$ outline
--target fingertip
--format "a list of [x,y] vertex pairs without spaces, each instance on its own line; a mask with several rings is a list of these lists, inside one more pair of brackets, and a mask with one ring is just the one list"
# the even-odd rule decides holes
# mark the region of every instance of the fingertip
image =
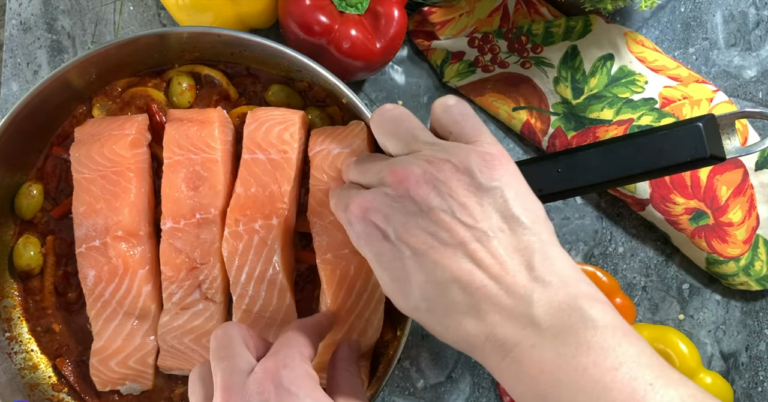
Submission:
[[[434,125],[435,121],[440,122],[440,120],[452,118],[455,114],[462,115],[466,115],[468,112],[475,115],[474,111],[466,101],[455,95],[446,95],[439,98],[433,102],[430,112],[430,129]],[[434,133],[436,134],[440,137],[439,133]]]
[[333,315],[327,312],[323,312],[312,316],[296,320],[281,333],[270,350],[270,355],[266,359],[274,358],[279,360],[283,356],[290,355],[297,356],[302,360],[310,362],[314,360],[320,343],[324,340],[333,327]]
[[415,115],[403,106],[392,104],[385,104],[374,111],[370,121],[370,128],[375,138],[385,153],[391,156],[402,156],[421,151],[436,140],[434,136]]
[[213,375],[210,361],[205,361],[194,368],[189,375],[188,392],[189,402],[212,402],[214,395]]
[[[342,178],[344,182],[345,183],[350,182],[350,170],[354,163],[357,158],[358,157],[353,157],[346,161],[343,165],[341,170],[342,172]],[[340,185],[339,185],[335,187],[337,188],[342,186]]]
[[470,106],[466,101],[455,95],[450,94],[441,97],[436,100],[433,104],[431,110],[433,113],[437,111],[442,111],[453,108],[459,105]]
[[371,123],[374,119],[378,119],[391,113],[396,112],[402,109],[408,111],[403,106],[396,104],[391,103],[387,103],[378,107],[372,114]]
[[328,369],[327,391],[329,396],[336,402],[358,401],[362,401],[366,400],[365,391],[365,386],[359,363],[360,352],[361,348],[358,340],[354,339],[341,342],[333,353],[330,359]]
[[328,328],[326,332],[330,332],[330,330],[333,326],[335,319],[335,315],[330,311],[320,312],[315,314],[309,318],[314,320],[319,323],[317,324],[320,328],[324,329]]
[[391,124],[391,122],[399,120],[398,115],[404,112],[409,113],[408,110],[401,106],[396,104],[384,104],[376,109],[372,114],[370,121],[370,127],[375,137],[377,132]]
[[499,145],[497,140],[492,135],[485,124],[469,103],[457,96],[453,95],[446,95],[436,100],[433,104],[431,109],[430,124],[430,129],[435,136],[447,141],[468,144],[494,144]]
[[250,351],[255,351],[255,347],[251,330],[242,324],[234,321],[229,321],[220,325],[211,335],[211,345],[222,345],[231,343],[233,339],[242,340]]

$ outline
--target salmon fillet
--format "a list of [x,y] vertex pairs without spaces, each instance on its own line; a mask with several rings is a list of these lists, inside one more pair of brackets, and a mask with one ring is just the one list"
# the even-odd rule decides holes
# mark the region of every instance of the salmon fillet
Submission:
[[155,209],[151,160],[148,145],[151,139],[147,114],[92,119],[75,129],[75,141],[71,149],[71,162],[74,187],[72,211],[78,270],[94,340],[90,355],[90,373],[98,391],[119,390],[125,394],[137,394],[153,386],[157,350],[156,335],[161,306],[157,242],[153,224]]
[[161,187],[162,216],[161,220],[160,265],[162,281],[163,308],[158,327],[158,345],[160,350],[157,365],[165,373],[187,375],[197,365],[209,359],[210,336],[217,327],[227,320],[229,303],[229,284],[226,274],[221,248],[225,217],[234,179],[235,132],[231,121],[222,108],[208,109],[169,110],[163,143],[163,179]]
[[245,324],[265,339],[273,341],[284,328],[297,319],[293,290],[294,278],[294,252],[293,239],[302,167],[305,153],[308,122],[306,114],[302,111],[264,107],[252,110],[247,116],[244,128],[241,162],[227,214],[222,250],[233,299],[233,320]]
[[333,329],[320,345],[313,365],[320,378],[321,384],[325,386],[327,366],[330,358],[340,341],[355,339],[359,341],[361,346],[360,371],[367,385],[370,372],[371,352],[382,330],[385,298],[381,288],[368,263],[352,244],[345,230],[331,211],[329,197],[330,189],[343,185],[342,168],[349,160],[372,151],[372,142],[365,124],[359,121],[355,121],[346,126],[320,128],[312,131],[309,142],[310,175],[308,217],[317,259],[317,266],[321,282],[320,310],[333,312],[335,318]]

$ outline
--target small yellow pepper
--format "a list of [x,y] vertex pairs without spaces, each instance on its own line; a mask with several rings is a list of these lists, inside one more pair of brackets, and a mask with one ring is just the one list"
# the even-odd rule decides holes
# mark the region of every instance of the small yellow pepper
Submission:
[[731,386],[719,373],[706,369],[703,365],[700,354],[691,340],[681,332],[669,326],[638,323],[633,326],[666,361],[684,375],[689,378],[708,392],[723,402],[734,402],[734,392]]
[[277,19],[277,0],[160,0],[179,25],[186,26],[210,26],[243,31],[266,28],[274,24]]

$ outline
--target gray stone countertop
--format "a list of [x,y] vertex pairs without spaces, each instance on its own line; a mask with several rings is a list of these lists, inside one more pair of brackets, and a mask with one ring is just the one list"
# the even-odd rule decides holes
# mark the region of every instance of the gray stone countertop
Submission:
[[[705,365],[723,374],[734,386],[737,402],[768,401],[768,353],[767,292],[751,293],[727,289],[702,271],[678,251],[662,233],[615,199],[603,193],[548,205],[547,209],[562,243],[575,259],[601,266],[615,275],[638,308],[638,321],[670,325],[685,332],[699,348]],[[641,32],[667,52],[707,77],[742,106],[768,105],[762,95],[768,96],[768,66],[764,62],[768,54],[768,0],[667,0],[652,13],[626,9],[612,16],[613,20]],[[74,57],[110,40],[150,29],[176,25],[157,0],[8,0],[0,102],[0,114],[4,115],[34,85],[54,69]],[[474,361],[440,342],[416,324],[410,336],[400,362],[382,396],[383,401],[415,402],[422,401],[492,401],[498,398],[493,378]],[[453,91],[441,84],[413,45],[406,43],[394,61],[380,73],[353,88],[371,109],[385,103],[401,101],[424,122],[428,121],[430,104],[438,97]],[[535,154],[510,131],[485,113],[480,114],[516,160]],[[758,131],[768,132],[764,127],[757,125]]]

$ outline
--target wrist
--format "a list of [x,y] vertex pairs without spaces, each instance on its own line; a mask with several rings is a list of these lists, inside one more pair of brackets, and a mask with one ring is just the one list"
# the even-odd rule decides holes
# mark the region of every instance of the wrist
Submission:
[[591,341],[612,328],[618,328],[632,332],[631,328],[601,292],[564,251],[563,254],[542,264],[546,269],[523,270],[532,274],[522,278],[518,275],[514,278],[515,284],[507,284],[505,297],[494,297],[492,290],[487,297],[489,306],[480,310],[472,326],[478,329],[473,335],[472,341],[464,343],[467,347],[463,351],[476,359],[495,375],[501,371],[507,373],[516,371],[514,367],[530,368],[530,364],[522,364],[527,361],[536,362],[549,355],[552,364],[557,364],[558,355],[569,352],[570,344]]
[[538,310],[542,314],[525,329],[519,329],[514,321],[499,325],[488,335],[484,347],[473,355],[516,400],[557,401],[575,399],[596,402],[618,401],[635,402],[654,400],[713,400],[701,388],[678,372],[655,352],[650,346],[623,318],[600,292],[581,290],[575,288],[547,294],[547,299]]
[[478,348],[469,353],[495,375],[499,372],[508,373],[513,366],[517,366],[524,370],[531,365],[526,362],[539,360],[546,356],[551,357],[551,363],[557,364],[560,354],[568,352],[569,344],[590,341],[604,331],[617,326],[631,329],[609,302],[590,282],[584,285],[543,290],[531,290],[536,294],[531,297],[531,314],[523,320],[511,320],[500,317],[494,318],[494,323],[486,326],[488,330]]

